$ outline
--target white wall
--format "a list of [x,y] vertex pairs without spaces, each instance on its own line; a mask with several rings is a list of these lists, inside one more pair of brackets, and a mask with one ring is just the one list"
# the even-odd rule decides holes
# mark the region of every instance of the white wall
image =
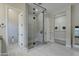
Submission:
[[[44,22],[45,20],[44,25],[45,31],[44,35],[45,33],[44,38],[45,36],[45,41],[49,41],[53,42],[54,39],[52,39],[54,38],[53,35],[52,31],[53,32],[52,30],[54,29],[50,29],[54,26],[52,26],[53,22],[52,19],[53,19],[50,14],[49,15],[48,13],[44,15]],[[51,37],[52,37],[52,38],[51,38]]]
[[[26,46],[27,40],[26,42],[27,37],[26,33],[27,33],[26,27],[26,23],[25,14],[24,15],[25,12],[24,11],[20,13],[18,17],[19,17],[18,22],[18,30],[19,34],[18,32],[19,35],[18,40],[18,44],[20,48],[26,48]],[[26,11],[26,13],[27,13],[27,12]]]
[[[9,44],[8,44],[9,42],[8,42],[8,32],[7,31],[8,31],[8,28],[7,25],[8,25],[8,10],[6,10],[11,7],[11,8],[14,8],[14,9],[18,10],[17,12],[14,12],[18,14],[20,12],[25,9],[25,7],[24,4],[0,4],[0,24],[4,23],[5,26],[4,26],[4,28],[0,28],[0,35],[2,35],[3,36],[3,39],[4,41],[3,42],[2,52],[6,53],[7,51],[6,50],[8,50]],[[10,14],[10,17],[12,17],[12,19],[14,19],[15,18],[16,20],[13,20],[14,26],[16,26],[17,24],[15,25],[15,23],[17,22],[17,18],[16,17],[17,15],[15,15],[12,13],[12,14]],[[17,30],[15,30],[17,32]],[[14,35],[16,35],[14,34]],[[18,6],[19,6],[19,7]],[[15,16],[15,17],[14,17]],[[26,17],[26,16],[25,16]],[[12,27],[13,28],[13,27]],[[17,28],[17,27],[16,27]],[[13,30],[13,29],[12,29]],[[13,34],[13,33],[12,33]]]
[[59,29],[55,30],[55,39],[58,40],[66,41],[66,28],[64,31],[62,28],[63,26],[67,27],[66,24],[67,24],[66,19],[66,15],[64,13],[62,16],[60,12],[60,16],[55,17],[55,27],[59,27],[57,28]]
[[71,49],[71,4],[68,4],[66,8],[66,14],[67,24],[67,28],[66,31],[67,29],[66,36],[66,47],[70,47]]
[[44,35],[45,39],[44,39],[46,42],[49,41],[53,43],[54,43],[54,16],[48,13],[44,15],[44,22],[45,20],[44,25],[44,29],[45,27],[44,31]]
[[[66,35],[66,47],[71,47],[71,5],[69,3],[64,9],[57,11],[54,15],[53,12],[51,16],[52,16],[50,23],[52,25],[51,28],[51,39],[54,39],[54,24],[55,20],[54,22],[55,18],[54,20],[55,15],[59,14],[61,12],[65,11],[66,13],[66,19],[67,25],[66,32],[67,30]],[[53,41],[54,43],[54,40]]]
[[[18,15],[17,11],[12,8],[9,7],[8,12],[8,36],[9,44],[11,45],[12,44],[16,44],[18,41]],[[12,37],[13,37],[13,38],[12,39]]]
[[[10,41],[8,42],[11,45],[13,43],[13,44],[17,44],[18,43],[18,16],[20,12],[23,10],[24,7],[23,4],[6,4],[6,9],[8,10],[6,12],[7,12],[7,15],[6,16],[7,16],[7,35],[8,35],[8,41]],[[22,5],[21,7],[20,5]],[[12,38],[13,36],[14,38]],[[19,5],[19,6],[18,6]],[[23,6],[23,7],[22,6]]]
[[[24,12],[24,20],[26,18],[25,14],[26,15],[25,11],[26,13],[25,9],[25,7],[26,9],[25,4],[18,4],[14,3],[16,4],[6,4],[7,6],[6,5],[7,11],[7,20],[8,18],[7,23],[7,30],[8,28],[7,32],[8,30],[7,36],[8,34],[9,43],[19,44],[18,43],[18,38],[19,40],[18,33],[19,35],[18,31],[19,31],[18,27],[18,23],[19,17],[18,17],[21,12]],[[14,36],[14,40],[12,38],[12,36]],[[12,42],[13,40],[14,42]],[[13,10],[10,10],[11,9]],[[25,20],[25,22],[26,22],[26,21]],[[26,28],[26,27],[25,26],[25,28]]]
[[[5,8],[3,4],[0,4],[0,25],[5,22]],[[4,28],[1,28],[0,26],[0,35],[4,35]]]
[[55,42],[54,37],[55,39],[54,34],[55,33],[54,30],[55,22],[54,18],[55,19],[53,14],[50,18],[50,28],[51,40],[53,43]]
[[1,2],[0,7],[0,26],[3,22],[4,24],[4,26],[1,26],[0,29],[0,34],[3,38],[3,41],[2,48],[1,48],[3,53],[6,53],[6,48],[7,44],[6,41],[6,24],[5,20],[6,22],[5,11],[5,4],[2,4]]

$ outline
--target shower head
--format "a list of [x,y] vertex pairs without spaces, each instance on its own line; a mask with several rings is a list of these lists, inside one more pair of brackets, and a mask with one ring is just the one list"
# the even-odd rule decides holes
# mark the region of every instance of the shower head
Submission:
[[42,5],[42,3],[37,3],[38,5]]
[[46,11],[47,9],[40,5],[43,3],[32,3],[35,5],[45,10],[42,11]]

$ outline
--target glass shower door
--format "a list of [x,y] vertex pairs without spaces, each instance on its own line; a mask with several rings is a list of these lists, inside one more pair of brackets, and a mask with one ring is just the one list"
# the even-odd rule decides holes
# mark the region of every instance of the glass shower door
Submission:
[[28,47],[31,48],[39,45],[42,44],[43,40],[43,32],[44,34],[43,29],[43,14],[38,7],[37,7],[30,5],[29,6],[29,14],[28,27]]

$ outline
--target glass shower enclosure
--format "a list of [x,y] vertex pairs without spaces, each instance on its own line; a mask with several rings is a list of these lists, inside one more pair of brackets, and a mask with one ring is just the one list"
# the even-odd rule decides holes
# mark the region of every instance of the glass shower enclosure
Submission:
[[39,6],[41,5],[35,4],[28,4],[29,8],[29,13],[27,14],[29,14],[28,27],[28,48],[32,48],[41,44],[44,43],[44,13],[45,9],[41,7]]

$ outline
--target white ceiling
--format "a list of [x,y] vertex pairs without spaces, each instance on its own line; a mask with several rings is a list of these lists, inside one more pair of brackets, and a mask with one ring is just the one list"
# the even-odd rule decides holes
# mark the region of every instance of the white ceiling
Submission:
[[20,10],[25,8],[24,3],[6,3],[6,4],[15,8],[20,9]]
[[[46,8],[48,13],[50,14],[54,14],[57,13],[57,12],[62,10],[65,9],[68,4],[66,3],[42,3],[41,7],[42,6]],[[8,4],[11,5],[17,8],[21,8],[19,9],[23,8],[23,4],[19,3],[20,4],[14,3],[16,4]],[[43,10],[43,9],[39,7],[33,6],[33,4],[30,6],[36,7],[34,8],[38,8],[39,11],[40,9]]]
[[[51,14],[55,14],[60,11],[62,10],[66,10],[65,9],[68,4],[66,3],[43,3],[39,6],[41,6],[47,9],[47,13]],[[45,10],[43,8],[36,6],[32,3],[28,5],[32,6],[34,8],[38,9],[40,11]]]
[[46,8],[48,13],[52,14],[56,14],[55,13],[64,9],[65,9],[68,4],[66,3],[44,3],[40,6],[42,6]]
[[[34,11],[35,13],[36,14],[42,13],[41,12],[45,9],[38,7],[39,6],[32,4],[34,3],[30,3],[28,4],[29,8],[29,13],[32,13],[32,15]],[[34,8],[38,10],[38,11],[32,9]]]

